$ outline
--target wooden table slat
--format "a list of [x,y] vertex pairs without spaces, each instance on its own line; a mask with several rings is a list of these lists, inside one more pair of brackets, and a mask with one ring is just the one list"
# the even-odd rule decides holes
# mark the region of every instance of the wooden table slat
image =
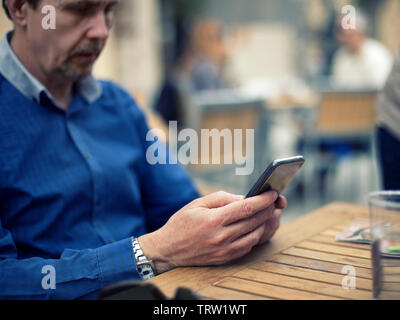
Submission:
[[336,230],[328,229],[329,230],[325,230],[320,233],[321,235],[330,236],[334,238],[339,234],[339,233],[341,233]]
[[344,247],[336,245],[326,244],[322,243],[318,243],[310,241],[304,241],[294,246],[297,248],[310,249],[310,250],[326,252],[327,253],[331,253],[360,258],[370,259],[371,255],[370,251],[359,249]]
[[309,292],[276,286],[258,282],[251,281],[243,279],[231,277],[227,277],[222,279],[215,284],[215,286],[225,288],[236,290],[243,292],[253,293],[261,295],[270,298],[278,299],[297,300],[338,300],[338,298],[323,295]]
[[313,292],[339,298],[352,299],[361,299],[366,300],[372,298],[371,292],[367,290],[357,289],[344,289],[341,282],[336,285],[310,280],[278,274],[270,273],[248,268],[238,272],[233,276],[235,277],[281,287],[300,290],[309,292]]
[[371,261],[368,259],[346,256],[330,253],[328,253],[293,247],[283,251],[284,254],[293,255],[316,260],[320,260],[325,261],[334,262],[346,265],[357,266],[367,268],[371,268]]
[[[270,272],[289,276],[312,280],[329,283],[337,285],[342,283],[343,277],[347,274],[340,274],[323,271],[315,270],[307,268],[287,265],[273,262],[260,262],[251,266],[250,269],[255,269],[266,272]],[[356,288],[368,290],[372,290],[372,280],[360,278],[356,278]]]
[[400,266],[386,266],[385,269],[385,274],[388,275],[395,275],[393,274],[399,275],[400,273]]
[[[345,265],[332,262],[317,260],[306,258],[288,255],[282,254],[278,254],[267,260],[277,263],[296,266],[308,268],[310,269],[342,274],[342,270]],[[372,270],[367,268],[359,267],[355,267],[357,277],[362,278],[368,279],[372,279]]]
[[197,292],[203,298],[212,300],[216,299],[233,300],[272,300],[272,298],[265,297],[265,296],[242,292],[230,289],[219,287],[213,286],[209,286]]
[[338,224],[331,227],[330,229],[336,231],[338,233],[339,233],[348,228],[350,224],[351,223],[340,223],[342,224]]
[[308,241],[312,241],[320,243],[332,244],[334,245],[352,248],[370,251],[370,245],[368,244],[355,243],[349,242],[339,241],[335,240],[335,237],[328,236],[320,234],[312,237],[308,239]]

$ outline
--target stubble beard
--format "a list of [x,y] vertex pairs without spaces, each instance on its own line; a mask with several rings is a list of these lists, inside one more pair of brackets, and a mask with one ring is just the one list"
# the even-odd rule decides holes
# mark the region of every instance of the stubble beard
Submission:
[[[92,73],[93,67],[95,62],[99,56],[103,49],[105,44],[104,41],[95,41],[79,47],[71,52],[69,56],[59,68],[59,71],[61,75],[69,80],[76,81],[84,78],[88,76]],[[95,55],[94,61],[80,62],[76,57],[81,54],[90,54]]]

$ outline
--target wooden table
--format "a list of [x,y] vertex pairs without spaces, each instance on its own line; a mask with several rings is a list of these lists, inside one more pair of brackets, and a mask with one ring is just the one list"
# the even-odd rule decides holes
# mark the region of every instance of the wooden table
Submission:
[[[281,226],[274,238],[268,243],[255,249],[247,256],[228,265],[213,267],[202,267],[180,268],[175,269],[149,280],[169,296],[173,296],[177,287],[186,287],[192,289],[205,298],[234,300],[275,299],[327,300],[336,299],[372,299],[372,275],[369,245],[344,243],[335,241],[335,236],[357,218],[368,218],[368,211],[367,207],[342,203],[333,203]],[[343,267],[348,265],[354,267],[356,272],[356,289],[346,289],[342,287],[342,281],[347,274],[342,273]]]

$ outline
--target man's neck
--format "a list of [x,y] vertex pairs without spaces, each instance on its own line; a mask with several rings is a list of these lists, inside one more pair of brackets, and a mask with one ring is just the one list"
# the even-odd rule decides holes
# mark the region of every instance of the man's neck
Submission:
[[54,99],[54,102],[61,108],[66,111],[67,111],[70,104],[72,100],[73,94],[73,88],[74,82],[66,80],[65,77],[57,76],[47,76],[42,70],[40,65],[35,60],[35,55],[28,55],[33,52],[28,46],[26,41],[20,41],[19,37],[15,35],[15,31],[11,41],[11,47],[15,54],[28,71],[49,91]]

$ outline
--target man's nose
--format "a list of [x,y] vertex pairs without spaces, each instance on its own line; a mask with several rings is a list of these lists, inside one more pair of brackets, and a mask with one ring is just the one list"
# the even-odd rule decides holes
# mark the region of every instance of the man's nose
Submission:
[[110,27],[107,21],[107,19],[104,13],[100,13],[95,16],[91,22],[90,28],[87,33],[87,37],[93,39],[99,39],[106,40],[108,37],[110,33]]

